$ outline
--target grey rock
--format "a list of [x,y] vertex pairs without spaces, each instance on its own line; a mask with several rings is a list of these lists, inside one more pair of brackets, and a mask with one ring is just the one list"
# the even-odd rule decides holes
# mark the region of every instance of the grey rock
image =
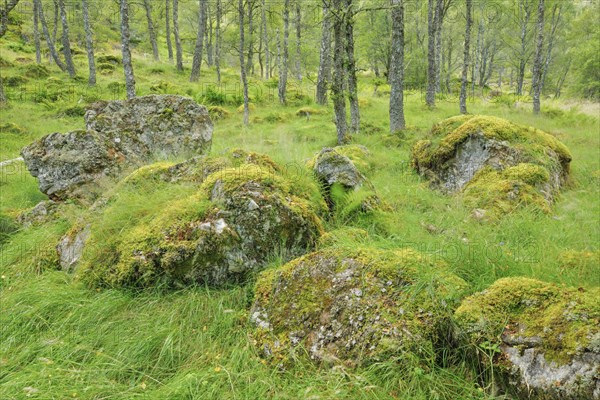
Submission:
[[86,224],[86,226],[62,237],[56,248],[59,258],[60,265],[63,270],[70,272],[74,270],[83,253],[86,242],[90,235],[90,226]]
[[316,157],[313,169],[318,179],[329,186],[338,183],[349,189],[355,190],[361,187],[366,180],[364,176],[356,167],[351,159],[334,148],[324,148]]
[[124,101],[98,102],[90,106],[85,116],[87,130],[70,132],[65,134],[55,133],[45,136],[21,150],[21,154],[30,173],[38,179],[40,190],[54,200],[64,200],[68,198],[78,198],[93,197],[101,178],[117,176],[121,171],[150,162],[157,158],[204,154],[210,149],[213,127],[206,108],[185,97],[170,95],[151,95]]
[[512,148],[507,142],[501,142],[487,138],[481,134],[469,136],[470,137],[457,147],[455,156],[441,167],[437,172],[441,188],[445,191],[450,193],[461,190],[473,177],[480,169],[487,165],[497,170],[502,170],[508,167],[516,165],[519,159],[517,151]]
[[501,349],[512,365],[511,370],[513,377],[512,384],[522,389],[523,393],[528,393],[522,397],[529,397],[531,392],[544,394],[538,398],[565,399],[582,399],[588,396],[584,393],[591,394],[593,399],[600,399],[600,380],[597,376],[600,372],[600,354],[593,352],[585,352],[572,358],[568,363],[561,365],[546,359],[544,352],[534,347],[523,349],[516,346],[504,345]]
[[17,217],[17,222],[24,227],[28,227],[37,225],[42,224],[48,221],[53,218],[57,211],[58,207],[58,203],[51,200],[45,200],[47,201],[42,201],[35,206],[33,208],[22,213]]

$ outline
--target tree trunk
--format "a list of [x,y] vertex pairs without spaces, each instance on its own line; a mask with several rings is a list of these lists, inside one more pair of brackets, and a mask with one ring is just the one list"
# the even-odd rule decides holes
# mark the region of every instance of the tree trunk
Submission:
[[238,3],[239,19],[240,39],[239,48],[240,70],[241,78],[243,86],[244,108],[244,112],[243,121],[244,125],[248,125],[249,121],[249,109],[248,86],[246,74],[246,68],[244,60],[244,13],[243,0],[239,0]]
[[300,4],[299,0],[297,0],[296,5],[296,13],[295,17],[296,35],[296,78],[300,81],[302,81],[301,58],[302,60],[301,45],[301,11]]
[[285,0],[284,3],[283,17],[284,23],[283,46],[281,60],[280,59],[279,78],[279,85],[278,90],[279,100],[281,104],[286,104],[286,88],[287,82],[288,60],[288,50],[289,28],[289,0]]
[[148,32],[153,52],[153,58],[155,61],[159,61],[159,54],[157,42],[156,35],[152,18],[152,11],[151,7],[150,0],[144,0],[143,4],[145,10],[148,28]]
[[436,68],[435,71],[435,81],[436,93],[439,93],[441,90],[441,71],[442,63],[441,59],[442,55],[442,36],[443,14],[443,4],[444,0],[437,0],[435,13],[436,19],[436,28],[435,51]]
[[[542,91],[546,80],[547,74],[552,58],[552,53],[554,41],[556,30],[560,22],[562,8],[560,7],[560,3],[556,3],[553,8],[551,30],[547,48],[547,52],[544,64],[540,86],[540,92]],[[558,9],[558,15],[556,13]]]
[[445,84],[447,93],[451,94],[452,90],[451,85],[452,62],[452,55],[453,45],[452,36],[449,36],[448,39],[449,41],[448,46],[447,65],[446,69],[447,68],[445,76]]
[[480,69],[481,49],[481,41],[484,27],[483,24],[483,20],[481,20],[478,27],[477,39],[476,46],[474,50],[474,62],[472,68],[472,76],[471,87],[472,93],[474,93],[476,84],[476,72],[478,75]]
[[266,15],[266,7],[265,0],[262,0],[261,13],[262,38],[263,47],[265,56],[265,78],[268,79],[270,78],[270,58],[268,40],[267,22]]
[[216,16],[215,39],[215,64],[217,76],[217,82],[221,83],[220,59],[221,43],[221,25],[222,11],[221,0],[216,0]]
[[519,57],[519,63],[517,79],[517,88],[516,95],[522,95],[524,82],[524,78],[527,60],[527,48],[528,40],[527,36],[529,23],[529,20],[531,16],[531,10],[528,4],[524,4],[523,2],[519,2],[519,7],[524,14],[523,19],[521,22],[521,26],[520,41],[521,45]]
[[346,58],[347,56],[346,70],[348,82],[348,95],[350,106],[350,121],[351,119],[350,130],[351,133],[358,133],[360,128],[360,113],[358,101],[358,96],[356,70],[356,65],[354,53],[354,38],[353,34],[354,14],[352,0],[346,0],[346,25],[345,29],[346,39],[345,43],[346,47]]
[[34,0],[36,3],[39,11],[39,15],[42,28],[51,57],[59,68],[63,71],[66,71],[66,66],[59,57],[49,32],[45,17],[43,12],[43,8],[41,0]]
[[323,10],[322,33],[320,49],[320,60],[316,90],[316,100],[318,104],[325,105],[327,102],[327,95],[328,85],[331,79],[331,16],[327,5],[323,3]]
[[467,99],[467,79],[469,66],[470,46],[471,31],[472,19],[472,0],[466,0],[466,23],[465,36],[464,47],[463,64],[461,81],[460,104],[460,112],[463,114],[467,114],[466,97]]
[[334,70],[333,74],[332,91],[332,97],[334,105],[334,109],[338,144],[344,144],[346,141],[347,128],[346,113],[346,106],[344,92],[344,49],[345,25],[344,8],[342,4],[342,0],[332,0],[334,18],[333,23],[334,46],[333,63]]
[[248,42],[247,65],[247,69],[248,73],[253,74],[254,72],[254,45],[253,32],[254,28],[253,21],[253,0],[247,0],[248,14]]
[[121,38],[122,58],[126,87],[127,98],[130,99],[135,98],[136,94],[135,89],[135,80],[130,49],[129,11],[128,0],[120,0],[121,28]]
[[66,68],[71,78],[74,78],[76,75],[75,68],[73,63],[69,35],[69,31],[66,11],[65,7],[64,0],[59,0],[59,4],[62,26],[62,37],[63,53],[65,58]]
[[88,84],[92,86],[96,84],[96,73],[94,53],[93,42],[93,35],[89,19],[88,0],[82,0],[82,11],[83,15],[84,27],[86,39],[86,48],[88,59],[89,73]]
[[563,74],[562,75],[557,83],[556,91],[555,92],[555,97],[558,98],[562,95],[561,94],[562,87],[566,79],[566,77],[568,73],[572,63],[572,59],[570,57],[568,61],[568,62]]
[[213,23],[211,11],[210,4],[208,4],[207,11],[207,21],[208,21],[206,34],[205,36],[206,42],[207,64],[210,68],[214,65],[213,48]]
[[170,15],[170,8],[171,0],[165,0],[165,12],[166,34],[166,40],[168,52],[168,58],[171,63],[173,60],[173,50],[171,38]]
[[54,8],[53,7],[54,13],[53,28],[52,39],[52,43],[56,43],[57,34],[59,22],[59,7],[58,0],[53,0],[53,4]]
[[36,63],[41,65],[41,48],[40,44],[39,25],[39,10],[36,2],[34,0],[33,5],[33,29],[34,39],[36,54]]
[[496,40],[494,39],[492,43],[492,52],[491,50],[489,61],[487,65],[487,71],[482,83],[481,87],[485,87],[491,78],[493,72],[494,64],[495,57],[497,49]]
[[207,0],[200,0],[199,7],[199,22],[197,35],[190,79],[190,82],[197,82],[200,76],[200,71],[202,60],[203,49],[204,35],[206,27],[206,10]]
[[392,12],[392,28],[391,51],[391,59],[389,75],[389,80],[391,89],[389,106],[390,122],[390,132],[393,133],[405,129],[404,103],[403,99],[404,79],[404,7],[403,0],[391,0]]
[[436,72],[436,47],[435,40],[436,36],[437,8],[437,0],[428,0],[428,50],[427,57],[428,61],[427,80],[428,83],[426,95],[426,103],[429,108],[435,107]]
[[537,36],[536,49],[534,61],[532,82],[533,92],[533,110],[534,114],[540,114],[540,106],[541,84],[543,68],[542,61],[543,63],[542,57],[544,38],[544,0],[538,0],[538,5]]
[[178,71],[183,71],[183,64],[182,57],[183,59],[181,41],[179,33],[178,12],[178,0],[173,0],[173,31],[175,40],[176,50],[176,67]]

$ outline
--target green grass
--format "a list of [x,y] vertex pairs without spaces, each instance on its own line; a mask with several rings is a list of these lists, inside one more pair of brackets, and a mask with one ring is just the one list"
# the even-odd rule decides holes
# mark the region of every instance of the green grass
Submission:
[[[100,290],[87,289],[75,276],[52,269],[53,246],[83,211],[74,207],[67,221],[55,221],[40,227],[19,230],[1,247],[0,270],[0,398],[102,398],[245,399],[268,398],[361,399],[414,398],[465,399],[485,397],[467,363],[420,366],[393,360],[361,369],[323,368],[303,362],[286,372],[263,364],[249,338],[248,311],[252,296],[252,284],[223,291],[197,287],[176,292]],[[469,283],[472,292],[485,288],[500,277],[523,276],[580,287],[600,287],[600,262],[562,264],[562,255],[567,251],[600,252],[600,161],[598,157],[600,120],[570,111],[535,117],[529,111],[476,99],[468,105],[472,113],[493,115],[551,132],[569,147],[573,155],[571,180],[548,215],[536,215],[522,209],[492,224],[475,221],[459,197],[449,197],[434,191],[409,166],[410,144],[421,138],[435,122],[457,114],[456,99],[440,100],[435,110],[427,110],[419,93],[407,94],[406,115],[410,128],[403,137],[387,135],[388,97],[374,97],[371,78],[360,78],[360,97],[369,101],[361,111],[366,134],[357,135],[353,142],[366,145],[373,154],[373,167],[368,174],[378,193],[393,209],[382,218],[360,219],[352,224],[369,232],[363,244],[383,248],[412,247],[433,257],[447,260],[453,271]],[[243,126],[234,95],[223,105],[232,115],[215,123],[213,154],[237,147],[267,154],[282,164],[303,163],[324,146],[334,146],[336,137],[331,107],[309,106],[321,111],[308,118],[294,114],[307,104],[278,105],[276,91],[253,79],[252,95],[255,106],[249,127]],[[109,85],[123,79],[119,68],[114,73],[99,76],[99,91],[90,91],[79,81],[70,95],[60,94],[60,85],[48,85],[47,78],[28,80],[28,91],[35,94],[35,84],[48,87],[40,96],[27,96],[0,110],[3,123],[14,123],[23,129],[22,133],[0,133],[0,161],[18,157],[20,148],[36,138],[55,131],[64,132],[85,126],[82,117],[64,117],[64,110],[101,97],[112,97]],[[204,83],[216,81],[214,71],[204,68],[200,84],[191,84],[170,65],[146,64],[141,60],[136,63],[138,94],[151,94],[150,88],[202,98]],[[45,198],[20,162],[2,167],[0,173],[0,213],[13,217]],[[223,77],[227,85],[236,85],[239,79],[235,69],[225,69]],[[72,82],[51,66],[51,78]],[[344,221],[329,221],[328,230],[344,225]],[[77,56],[80,74],[84,73],[84,56]],[[310,96],[313,89],[305,82],[302,90]],[[7,68],[7,75],[15,75],[19,67]],[[3,58],[17,57],[7,49]]]

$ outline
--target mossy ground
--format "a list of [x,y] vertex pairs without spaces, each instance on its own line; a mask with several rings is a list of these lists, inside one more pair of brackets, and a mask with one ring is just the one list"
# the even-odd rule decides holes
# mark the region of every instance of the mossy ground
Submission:
[[[0,314],[3,339],[0,343],[0,398],[24,398],[27,387],[38,390],[30,398],[217,398],[294,398],[413,399],[436,398],[452,400],[485,397],[472,370],[463,365],[445,367],[435,363],[426,368],[405,368],[397,362],[383,362],[357,370],[322,368],[302,361],[286,372],[264,364],[248,338],[248,316],[253,286],[221,290],[196,287],[174,292],[149,291],[141,293],[119,290],[89,290],[67,273],[52,270],[56,264],[41,262],[54,254],[53,245],[81,216],[76,210],[44,226],[10,233],[10,241],[2,245],[0,264]],[[373,96],[373,77],[359,76],[359,95],[370,103],[361,109],[364,132],[354,136],[354,142],[365,145],[373,155],[368,177],[391,209],[382,222],[366,217],[350,224],[369,233],[361,239],[361,245],[385,249],[414,248],[430,257],[444,259],[455,274],[466,280],[472,293],[482,290],[501,277],[525,276],[588,289],[600,286],[599,262],[592,256],[590,261],[565,262],[564,253],[576,252],[576,259],[600,251],[600,207],[599,119],[573,111],[552,118],[531,116],[531,111],[481,99],[469,99],[469,109],[476,114],[492,115],[547,132],[561,140],[572,151],[571,182],[548,214],[519,209],[494,224],[483,224],[469,218],[471,210],[462,199],[435,192],[409,166],[411,144],[426,137],[433,123],[458,114],[457,97],[439,99],[435,111],[425,108],[420,92],[406,91],[406,117],[411,129],[403,136],[387,134],[388,98],[382,88]],[[212,154],[219,154],[235,147],[269,155],[289,171],[303,171],[304,162],[325,146],[335,146],[336,136],[330,107],[310,106],[324,111],[308,119],[294,117],[267,123],[265,117],[271,113],[292,115],[306,104],[279,105],[272,84],[251,76],[251,98],[258,108],[250,115],[264,120],[245,127],[235,109],[240,105],[231,94],[220,106],[232,113],[229,118],[216,121]],[[2,123],[16,124],[22,133],[9,129],[0,133],[0,162],[18,157],[21,147],[50,132],[63,132],[84,128],[82,117],[65,114],[63,109],[92,101],[124,97],[121,68],[99,76],[97,88],[87,88],[82,79],[72,80],[49,65],[50,77],[33,77],[19,90],[5,88],[11,99],[10,108],[0,110]],[[21,162],[0,168],[0,213],[12,218],[45,198]],[[138,94],[148,94],[159,79],[176,85],[165,90],[200,100],[206,93],[203,83],[216,81],[214,70],[203,67],[200,84],[189,84],[189,70],[178,74],[172,65],[164,64],[157,80],[156,65],[136,56],[135,66]],[[159,197],[138,195],[127,207],[123,207],[106,226],[126,227],[133,216],[153,214],[163,209]],[[2,47],[2,57],[13,63],[6,68],[7,76],[22,74],[14,59],[22,54]],[[230,88],[240,81],[235,69],[223,69],[223,85]],[[299,90],[307,96],[301,102],[309,102],[314,89],[306,80]],[[85,69],[85,54],[74,56],[81,75]],[[342,227],[336,220],[326,223],[327,230]],[[282,259],[274,254],[271,265],[279,265]],[[346,237],[337,246],[356,243]]]

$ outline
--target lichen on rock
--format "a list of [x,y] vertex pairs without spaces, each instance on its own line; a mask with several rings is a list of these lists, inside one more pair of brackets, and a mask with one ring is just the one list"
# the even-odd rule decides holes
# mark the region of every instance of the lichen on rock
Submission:
[[504,213],[509,212],[522,205],[531,205],[543,211],[548,212],[557,193],[568,177],[571,155],[567,147],[552,135],[533,128],[518,125],[496,117],[474,115],[468,116],[463,115],[446,119],[433,126],[427,139],[416,142],[412,150],[412,166],[423,176],[430,180],[432,186],[448,193],[463,192],[468,203],[475,208]]
[[21,150],[21,154],[30,173],[38,179],[40,190],[54,200],[64,200],[68,198],[95,198],[103,190],[98,187],[98,182],[107,177],[114,178],[130,169],[152,162],[157,158],[182,157],[205,154],[211,147],[213,126],[206,108],[185,97],[170,95],[150,95],[124,101],[97,102],[91,105],[85,115],[86,130],[75,131],[64,134],[56,133],[45,136]]
[[480,357],[483,368],[493,367],[494,377],[506,392],[519,395],[525,398],[544,399],[591,399],[600,397],[600,299],[600,290],[565,287],[528,278],[502,278],[487,289],[465,299],[455,313],[457,324]]
[[270,269],[261,273],[255,287],[255,299],[250,318],[255,326],[253,337],[262,355],[273,362],[284,366],[304,354],[319,362],[358,365],[410,354],[418,354],[425,359],[433,359],[437,342],[443,334],[445,324],[466,285],[464,281],[448,272],[444,264],[433,262],[423,255],[408,249],[387,251],[365,248],[324,248],[295,260],[279,268]]

